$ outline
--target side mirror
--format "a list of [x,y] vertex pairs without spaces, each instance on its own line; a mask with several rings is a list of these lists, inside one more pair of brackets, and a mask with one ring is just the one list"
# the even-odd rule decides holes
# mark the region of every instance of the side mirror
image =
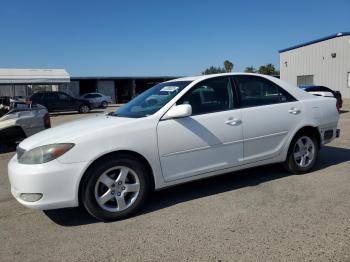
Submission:
[[192,112],[192,108],[191,105],[187,104],[180,104],[182,105],[178,105],[174,106],[168,110],[168,112],[164,115],[162,119],[164,120],[168,119],[186,117],[191,116]]

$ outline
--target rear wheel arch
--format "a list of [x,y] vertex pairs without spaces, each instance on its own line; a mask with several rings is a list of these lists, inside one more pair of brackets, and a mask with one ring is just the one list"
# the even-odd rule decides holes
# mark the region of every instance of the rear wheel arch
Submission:
[[316,138],[317,142],[318,148],[321,148],[321,135],[317,127],[308,125],[309,126],[304,126],[298,129],[289,141],[289,142],[287,145],[288,150],[285,151],[285,157],[286,159],[292,149],[293,143],[293,142],[296,138],[302,134],[308,134],[312,135]]
[[[304,126],[298,130],[290,141],[285,161],[282,163],[287,171],[294,174],[300,174],[309,172],[314,166],[317,160],[318,154],[321,144],[321,136],[319,131],[317,127],[309,126]],[[299,143],[302,143],[301,147]]]
[[[318,145],[319,148],[321,148],[321,135],[317,127],[311,126],[305,126],[301,128],[294,134],[292,141],[291,139],[291,142],[298,136],[302,134],[307,134],[312,135],[316,138]],[[289,148],[290,150],[290,145]]]
[[84,182],[88,176],[87,175],[90,169],[94,168],[97,165],[103,161],[109,160],[107,159],[113,159],[125,157],[128,157],[136,160],[143,164],[147,171],[148,176],[149,176],[151,188],[150,189],[152,192],[155,188],[155,183],[154,178],[153,171],[149,162],[145,157],[138,153],[133,151],[125,150],[119,150],[121,151],[117,151],[111,152],[101,156],[93,161],[88,167],[81,178],[79,183],[78,196],[79,204],[83,203],[82,202],[82,189]]

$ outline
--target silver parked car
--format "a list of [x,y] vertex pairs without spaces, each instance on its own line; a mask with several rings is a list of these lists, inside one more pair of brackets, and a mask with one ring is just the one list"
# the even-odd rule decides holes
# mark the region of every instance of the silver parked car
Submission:
[[81,99],[88,100],[92,106],[96,108],[100,107],[105,108],[108,106],[108,103],[112,103],[112,98],[109,96],[104,95],[100,93],[87,93],[83,95],[82,94]]
[[[47,109],[43,106],[39,105],[35,105],[31,106],[21,102],[19,103],[11,103],[11,106],[0,105],[1,111],[3,115],[0,118],[0,144],[12,144],[30,136],[43,130],[51,127],[50,117]],[[9,111],[6,113],[4,112]]]

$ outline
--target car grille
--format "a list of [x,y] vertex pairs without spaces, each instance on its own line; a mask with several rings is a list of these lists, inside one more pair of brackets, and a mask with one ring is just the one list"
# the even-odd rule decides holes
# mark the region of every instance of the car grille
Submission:
[[17,159],[20,159],[23,154],[24,154],[26,150],[23,149],[18,146],[17,147],[16,151],[17,155]]

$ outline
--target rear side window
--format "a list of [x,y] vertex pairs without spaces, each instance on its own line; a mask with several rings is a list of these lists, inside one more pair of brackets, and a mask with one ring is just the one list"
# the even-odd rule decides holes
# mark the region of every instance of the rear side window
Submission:
[[220,77],[206,80],[196,85],[183,96],[176,104],[190,104],[192,107],[192,111],[193,115],[203,114],[221,111],[229,110],[234,108],[233,101],[233,97],[231,85],[228,77]]
[[296,101],[296,99],[286,91],[280,87],[276,84],[264,78],[256,76],[247,76],[244,75],[240,76],[234,76],[234,80],[237,90],[240,101],[241,107],[248,107],[259,106]]

